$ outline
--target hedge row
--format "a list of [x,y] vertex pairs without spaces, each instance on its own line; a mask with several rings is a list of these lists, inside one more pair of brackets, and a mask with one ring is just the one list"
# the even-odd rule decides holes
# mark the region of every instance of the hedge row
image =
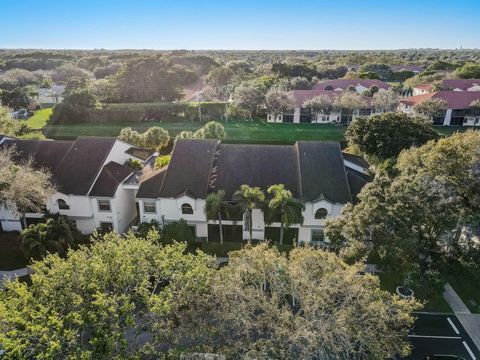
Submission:
[[150,120],[169,122],[191,122],[200,121],[200,112],[202,122],[223,119],[225,111],[225,103],[218,103],[210,102],[208,103],[129,103],[105,104],[96,108],[89,108],[76,106],[66,103],[58,104],[54,109],[51,121],[54,123],[64,124],[81,123],[116,123],[139,122]]

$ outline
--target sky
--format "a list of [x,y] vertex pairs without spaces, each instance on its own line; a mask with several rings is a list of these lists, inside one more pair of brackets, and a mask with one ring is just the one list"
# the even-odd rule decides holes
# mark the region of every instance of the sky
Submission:
[[293,0],[232,0],[228,1],[210,0],[56,0],[0,0],[0,48],[87,49],[225,49],[229,50],[250,49],[287,49],[298,50],[343,49],[456,48],[480,48],[480,0]]

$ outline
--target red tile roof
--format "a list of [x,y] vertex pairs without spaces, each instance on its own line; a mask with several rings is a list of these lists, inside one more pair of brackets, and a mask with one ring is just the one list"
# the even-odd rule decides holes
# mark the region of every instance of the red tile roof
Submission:
[[[325,95],[329,97],[334,101],[344,93],[344,91],[324,90],[317,90],[294,90],[287,93],[294,98],[295,102],[295,107],[302,107],[305,101],[320,95]],[[372,98],[362,95],[360,95],[363,100],[370,106]]]
[[447,79],[442,81],[442,87],[444,90],[457,89],[467,90],[468,89],[475,86],[480,86],[480,79]]
[[389,89],[390,85],[382,81],[373,79],[337,79],[318,83],[312,88],[315,90],[326,90],[325,88],[328,86],[334,87],[332,88],[335,89],[339,88],[345,90],[350,86],[356,86],[360,85],[364,87],[369,88],[372,86],[376,86],[380,89]]
[[427,100],[432,99],[441,99],[447,102],[448,109],[464,109],[468,108],[473,101],[480,100],[480,92],[454,91],[439,91],[431,93],[419,95],[405,98],[401,100],[401,103],[408,106],[414,106]]

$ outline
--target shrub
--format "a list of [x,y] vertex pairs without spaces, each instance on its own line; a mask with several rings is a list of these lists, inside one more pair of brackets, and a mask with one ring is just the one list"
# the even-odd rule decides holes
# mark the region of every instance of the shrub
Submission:
[[171,155],[163,155],[165,156],[160,156],[156,158],[154,167],[156,168],[154,169],[159,169],[169,164],[169,163],[171,159]]
[[57,104],[58,109],[54,112],[58,114],[51,120],[57,123],[115,123],[138,122],[151,121],[174,122],[194,122],[199,121],[200,117],[199,106],[201,106],[202,121],[207,121],[213,119],[220,119],[224,116],[225,108],[225,103],[118,103],[114,104],[103,104],[101,108],[94,108],[84,109],[83,117],[73,116],[61,109],[63,104]]
[[142,162],[140,160],[134,159],[127,159],[124,164],[126,166],[135,171],[142,170],[143,166]]

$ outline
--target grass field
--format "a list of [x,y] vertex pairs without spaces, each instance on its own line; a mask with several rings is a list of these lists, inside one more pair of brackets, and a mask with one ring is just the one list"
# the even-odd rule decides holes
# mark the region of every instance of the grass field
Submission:
[[[226,142],[261,143],[293,143],[298,140],[337,141],[343,141],[346,127],[327,124],[272,124],[257,120],[252,122],[240,121],[231,121],[224,124],[227,135]],[[56,139],[72,139],[78,136],[107,136],[116,137],[122,128],[129,127],[139,131],[144,131],[152,126],[160,126],[168,130],[172,137],[176,136],[180,131],[187,130],[194,131],[201,127],[202,124],[196,123],[175,123],[149,122],[148,123],[98,124],[49,125],[48,122],[43,130],[46,137]],[[468,128],[462,127],[436,127],[436,130],[443,135],[449,135],[457,131],[463,131]],[[39,118],[42,118],[36,114],[36,119],[28,119],[34,124],[41,124]]]
[[37,110],[33,116],[28,119],[24,121],[21,122],[24,123],[28,126],[33,129],[42,129],[46,126],[49,119],[53,111],[53,108],[44,108],[46,109]]
[[[421,301],[425,301],[425,305],[421,311],[442,312],[450,313],[452,311],[450,307],[443,297],[443,290],[439,289],[436,293],[427,295],[422,288],[415,287],[415,283],[412,288],[415,292],[415,297]],[[382,290],[388,291],[392,293],[396,293],[396,287],[402,284],[403,279],[399,273],[386,272],[379,274],[380,282],[380,286]]]
[[[292,143],[298,140],[342,141],[344,137],[345,127],[330,125],[302,124],[271,124],[259,121],[250,122],[240,121],[232,121],[224,125],[227,135],[226,141],[246,142],[285,143]],[[203,125],[196,123],[171,123],[149,122],[144,124],[132,123],[110,125],[104,124],[86,124],[64,125],[47,125],[44,129],[44,134],[50,138],[74,138],[78,136],[117,136],[122,128],[129,126],[138,131],[144,131],[152,126],[160,126],[168,130],[172,137],[184,130],[195,131]]]

